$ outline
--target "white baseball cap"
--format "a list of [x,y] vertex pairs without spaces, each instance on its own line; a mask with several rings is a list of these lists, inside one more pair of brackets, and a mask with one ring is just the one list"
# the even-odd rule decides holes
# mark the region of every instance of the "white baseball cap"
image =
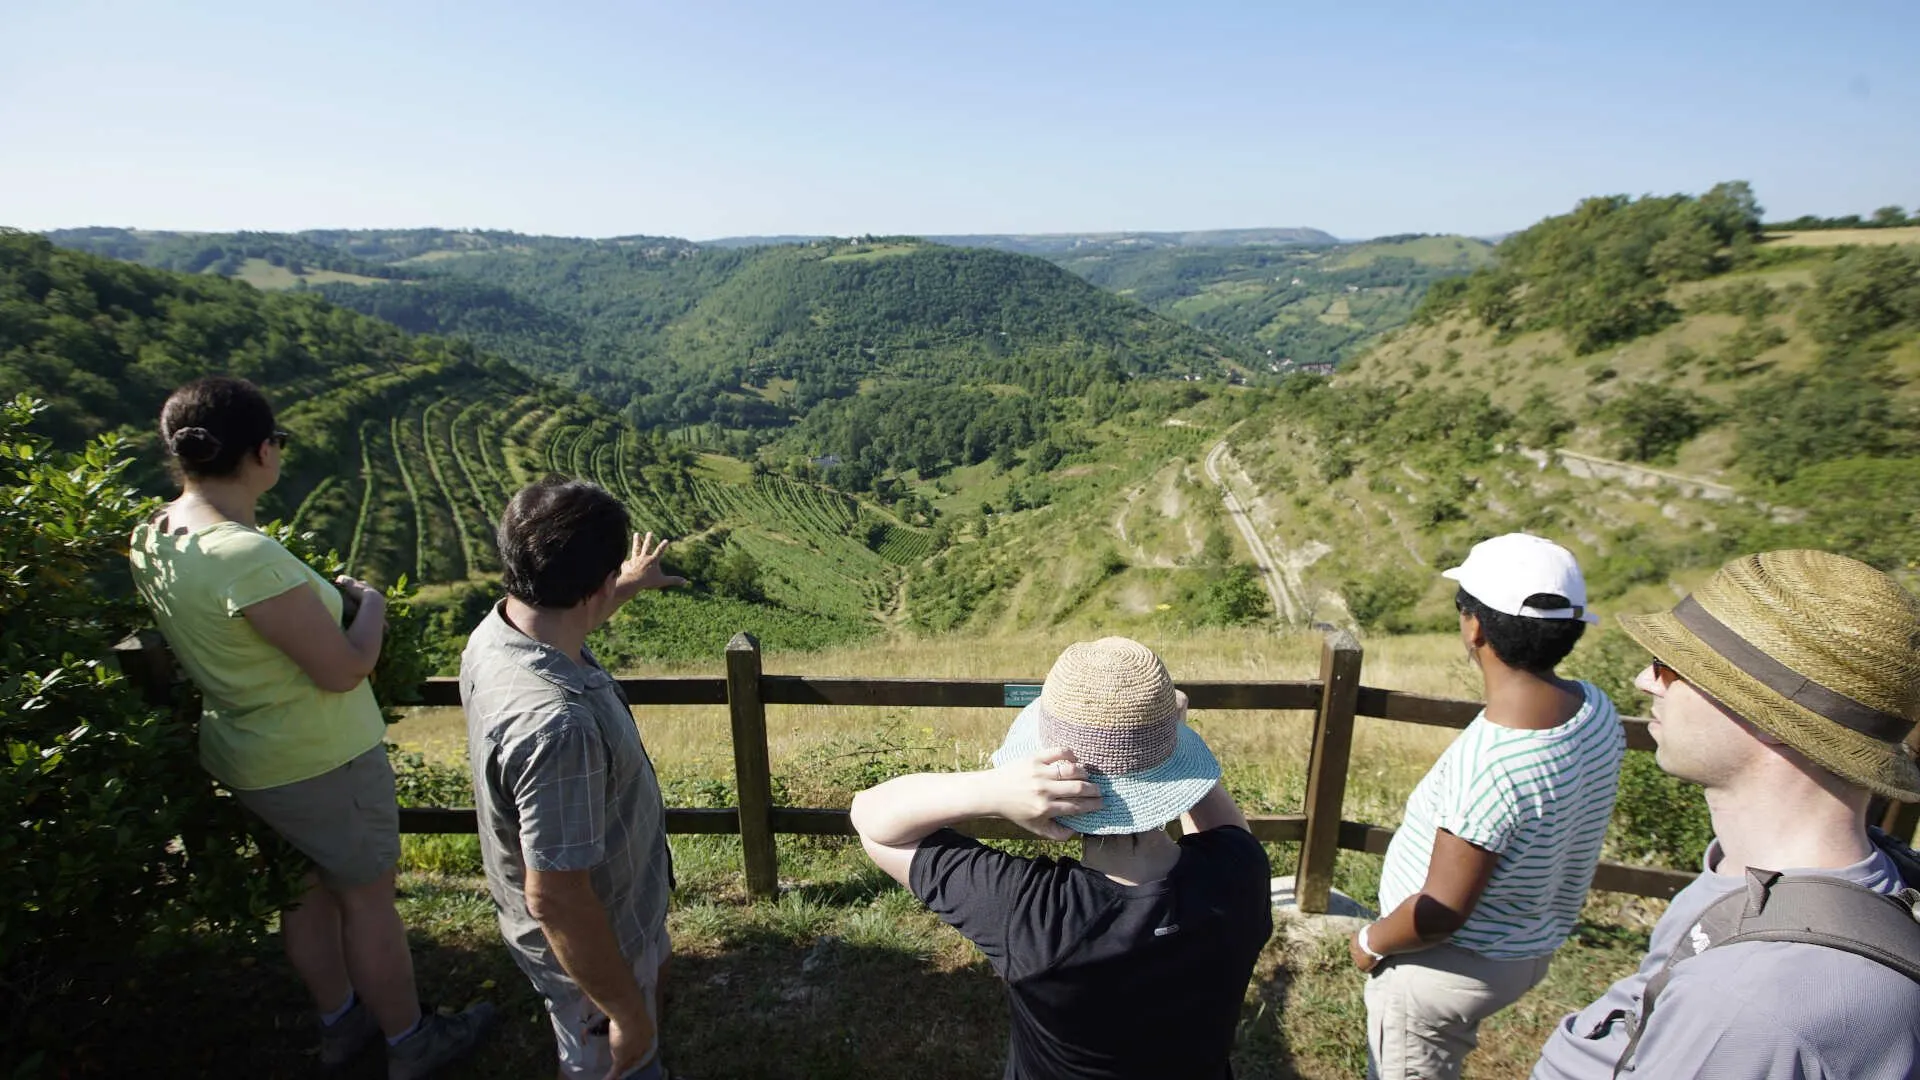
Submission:
[[[1462,589],[1488,608],[1509,615],[1543,619],[1579,619],[1589,624],[1598,624],[1598,616],[1586,610],[1586,591],[1582,573],[1573,555],[1563,547],[1541,537],[1523,533],[1510,533],[1475,544],[1463,565],[1443,571],[1443,577],[1457,581]],[[1535,608],[1525,602],[1540,593],[1564,597],[1572,606],[1563,608]]]

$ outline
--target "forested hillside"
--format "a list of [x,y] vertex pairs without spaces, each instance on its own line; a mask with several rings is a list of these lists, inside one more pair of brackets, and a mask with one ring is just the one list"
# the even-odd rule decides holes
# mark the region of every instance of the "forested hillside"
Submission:
[[1292,380],[1231,439],[1257,518],[1327,612],[1346,607],[1361,624],[1401,630],[1445,623],[1452,613],[1433,569],[1459,557],[1475,539],[1513,527],[1560,537],[1583,556],[1598,600],[1616,602],[1636,589],[1653,590],[1640,602],[1661,603],[1669,580],[1687,581],[1735,551],[1782,545],[1826,546],[1909,576],[1920,563],[1920,296],[1920,252],[1899,229],[1876,234],[1886,242],[1817,246],[1764,233],[1756,200],[1745,184],[1724,184],[1701,196],[1595,198],[1505,240],[1495,265],[1432,290],[1414,325],[1390,337],[1332,381]]
[[[1044,395],[1077,394],[1093,383],[1138,375],[1223,374],[1250,355],[1083,283],[1040,260],[1005,253],[947,248],[908,239],[822,242],[748,250],[726,250],[649,237],[584,240],[436,230],[317,231],[288,236],[201,236],[79,228],[52,234],[57,243],[152,264],[252,278],[264,287],[319,288],[330,300],[418,332],[457,336],[535,373],[550,375],[605,402],[641,427],[709,424],[743,430],[778,428],[821,400],[851,396],[865,380],[931,380],[945,384],[1006,384]],[[327,277],[314,250],[332,253]]]
[[[0,230],[0,395],[28,394],[48,403],[37,424],[62,447],[104,431],[125,431],[139,450],[138,481],[154,495],[168,490],[152,430],[162,401],[176,385],[218,371],[250,378],[266,389],[292,439],[281,481],[268,497],[262,514],[290,521],[341,553],[352,571],[376,580],[455,585],[486,581],[499,570],[492,538],[499,512],[514,489],[550,471],[594,479],[626,502],[637,526],[682,540],[671,558],[699,581],[694,595],[666,600],[609,631],[609,655],[659,655],[718,647],[735,629],[755,628],[777,647],[842,640],[875,631],[874,614],[893,608],[901,568],[932,554],[936,536],[874,505],[812,483],[753,473],[744,463],[706,455],[633,428],[603,404],[538,380],[462,342],[415,334],[338,307],[311,293],[265,293],[219,276],[162,271],[66,251],[37,236]],[[677,612],[671,635],[644,621],[669,608]]]
[[[1701,196],[1597,198],[1506,239],[1495,252],[1458,237],[1406,237],[1332,248],[1087,250],[1076,271],[1155,306],[1262,340],[1349,351],[1366,331],[1328,318],[1335,295],[1364,329],[1412,317],[1328,380],[1291,376],[1275,387],[1155,382],[1134,375],[1226,370],[1235,358],[1216,343],[1026,257],[885,239],[720,251],[649,239],[567,243],[494,234],[344,234],[332,241],[364,268],[420,275],[410,280],[322,287],[412,329],[445,329],[511,350],[526,367],[558,367],[587,349],[575,379],[623,398],[625,418],[652,421],[657,435],[606,444],[620,417],[526,420],[523,434],[552,465],[617,476],[614,460],[678,462],[688,479],[646,485],[673,502],[660,527],[715,540],[691,556],[746,604],[754,595],[851,618],[875,610],[929,629],[1119,620],[1238,621],[1267,609],[1235,535],[1218,517],[1214,472],[1246,502],[1284,580],[1282,616],[1392,630],[1441,626],[1451,610],[1435,570],[1490,533],[1523,527],[1557,536],[1583,556],[1600,603],[1651,602],[1734,550],[1784,543],[1825,545],[1904,574],[1919,560],[1920,424],[1913,405],[1920,366],[1920,250],[1904,228],[1770,235],[1745,184],[1724,184]],[[611,358],[642,354],[658,381]],[[280,300],[346,318],[307,295]],[[463,447],[467,428],[448,422],[448,440]],[[723,446],[748,461],[697,452]]]
[[1121,232],[1022,234],[956,234],[927,236],[928,241],[954,246],[984,248],[1056,259],[1078,252],[1196,248],[1266,247],[1292,245],[1334,245],[1338,240],[1320,229],[1299,227],[1202,230],[1178,232]]

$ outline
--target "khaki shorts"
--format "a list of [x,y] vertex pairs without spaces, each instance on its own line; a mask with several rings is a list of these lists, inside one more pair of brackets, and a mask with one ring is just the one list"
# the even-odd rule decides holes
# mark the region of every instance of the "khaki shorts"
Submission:
[[1477,1029],[1483,1020],[1516,1001],[1546,976],[1550,957],[1498,961],[1449,943],[1388,959],[1369,974],[1365,989],[1370,1080],[1458,1080],[1464,1059],[1477,1045]]
[[396,865],[400,852],[394,777],[383,742],[344,764],[317,777],[277,787],[233,792],[238,801],[312,861],[323,884],[332,889],[351,888],[373,883]]
[[[561,1074],[567,1077],[604,1080],[612,1066],[610,1044],[605,1026],[606,1015],[584,994],[576,993],[563,1000],[549,998],[546,1002],[555,1034]],[[633,965],[634,976],[645,997],[649,1012],[656,1024],[652,1052],[647,1058],[648,1066],[657,1061],[659,1049],[659,978],[661,968],[670,954],[670,944],[664,927],[646,943],[643,955]],[[628,1075],[639,1075],[644,1070],[636,1070]]]

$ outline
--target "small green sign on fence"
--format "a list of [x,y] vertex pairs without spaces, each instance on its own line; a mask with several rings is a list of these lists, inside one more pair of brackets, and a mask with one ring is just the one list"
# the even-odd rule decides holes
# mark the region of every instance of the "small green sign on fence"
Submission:
[[1041,684],[1020,684],[1008,683],[1003,685],[1003,704],[1008,707],[1023,707],[1038,700],[1042,688]]

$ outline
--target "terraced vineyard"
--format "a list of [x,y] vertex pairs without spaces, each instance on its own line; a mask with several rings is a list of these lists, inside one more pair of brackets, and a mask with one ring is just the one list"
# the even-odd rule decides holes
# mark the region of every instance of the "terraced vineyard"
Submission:
[[853,527],[859,519],[850,499],[843,495],[781,479],[762,477],[749,484],[737,484],[701,477],[694,481],[699,504],[732,530],[732,542],[741,546],[761,565],[769,595],[793,607],[837,614],[852,614],[888,605],[898,568],[867,547]]
[[458,582],[499,572],[493,538],[499,515],[514,490],[539,476],[556,473],[593,480],[623,500],[636,528],[674,539],[706,535],[717,527],[759,564],[768,599],[797,610],[864,620],[892,605],[903,568],[934,555],[934,538],[838,491],[771,476],[733,483],[721,474],[740,467],[690,469],[690,451],[633,429],[591,402],[491,373],[423,369],[398,373],[382,393],[369,399],[353,424],[328,423],[351,434],[350,445],[335,452],[350,468],[302,467],[303,414],[336,412],[338,404],[291,408],[286,421],[300,435],[281,495],[294,510],[296,523],[347,554],[350,571],[384,583],[403,574],[419,583]]
[[[672,512],[672,492],[689,490],[685,461],[668,461],[651,443],[586,400],[473,369],[422,368],[402,371],[386,391],[352,408],[359,418],[345,425],[336,418],[343,405],[337,393],[288,408],[284,421],[297,435],[286,478],[275,494],[292,506],[294,523],[347,554],[350,571],[384,583],[402,575],[421,583],[461,581],[500,570],[493,538],[499,515],[514,489],[550,471],[590,477],[629,501],[637,526],[676,536],[689,514]],[[324,424],[336,432],[332,463],[301,454],[310,430]]]

